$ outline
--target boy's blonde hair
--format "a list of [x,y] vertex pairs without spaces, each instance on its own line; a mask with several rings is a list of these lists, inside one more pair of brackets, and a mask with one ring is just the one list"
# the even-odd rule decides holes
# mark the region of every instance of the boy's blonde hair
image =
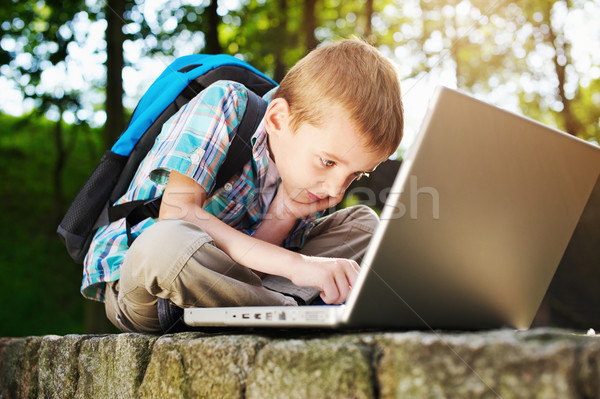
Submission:
[[307,122],[315,126],[320,126],[320,121],[327,116],[328,107],[339,104],[350,114],[354,125],[364,136],[366,145],[373,151],[390,156],[398,147],[403,133],[403,110],[399,80],[393,64],[372,46],[358,39],[349,39],[321,46],[311,52],[297,63],[285,76],[273,97],[286,99],[291,109],[291,124],[294,132],[301,123]]

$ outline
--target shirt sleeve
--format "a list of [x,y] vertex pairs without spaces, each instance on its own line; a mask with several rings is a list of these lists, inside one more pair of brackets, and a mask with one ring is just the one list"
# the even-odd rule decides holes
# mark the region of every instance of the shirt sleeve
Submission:
[[231,140],[235,134],[245,110],[247,102],[247,92],[244,86],[238,83],[229,81],[219,81],[208,87],[195,97],[166,122],[151,151],[147,158],[151,164],[149,177],[155,184],[165,186],[171,171],[176,171],[193,179],[200,184],[207,193],[211,192],[214,187],[216,175],[226,156]]

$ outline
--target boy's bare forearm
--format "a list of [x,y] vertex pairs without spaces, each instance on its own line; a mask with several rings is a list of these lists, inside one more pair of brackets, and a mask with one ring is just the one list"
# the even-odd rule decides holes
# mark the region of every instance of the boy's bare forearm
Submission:
[[287,229],[285,223],[277,226],[271,225],[277,233],[274,237],[269,236],[269,224],[266,225],[259,237],[268,238],[264,239],[255,238],[238,231],[206,211],[201,207],[206,198],[206,193],[195,181],[172,171],[164,193],[159,216],[159,220],[178,219],[187,221],[196,224],[209,234],[217,246],[226,253],[236,262],[259,272],[283,276],[292,280],[293,274],[301,260],[301,255],[275,245],[268,241],[277,241],[280,234]]
[[[297,262],[299,255],[283,248],[262,238],[249,236],[236,230],[204,210],[199,210],[198,213],[204,213],[200,220],[192,221],[204,229],[213,239],[218,247],[230,256],[233,260],[258,272],[283,276],[293,280],[293,264]],[[278,236],[269,238],[278,241]]]
[[236,262],[259,272],[281,276],[291,279],[293,278],[293,265],[300,259],[294,259],[300,255],[262,239],[249,236],[236,230],[196,205],[188,205],[186,215],[170,215],[166,212],[162,219],[176,218],[191,222],[199,226],[211,236],[217,247],[226,253]]
[[280,246],[288,236],[295,224],[297,219],[292,215],[273,215],[268,213],[266,217],[253,235],[254,238],[262,240],[275,245]]

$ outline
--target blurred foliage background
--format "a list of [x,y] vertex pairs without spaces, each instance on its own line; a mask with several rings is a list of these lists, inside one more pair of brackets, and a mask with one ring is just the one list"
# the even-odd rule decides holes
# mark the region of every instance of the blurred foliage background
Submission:
[[470,0],[370,0],[352,1],[330,0],[136,0],[0,0],[0,163],[2,174],[0,205],[0,336],[11,336],[115,331],[105,321],[102,305],[86,300],[79,294],[81,270],[67,255],[54,231],[73,197],[104,152],[124,129],[129,115],[146,88],[175,57],[192,53],[226,53],[241,57],[278,81],[299,58],[321,43],[355,35],[369,41],[395,62],[406,94],[424,82],[443,82],[597,144],[600,137],[600,28],[592,23],[600,18],[599,0],[522,0],[518,2]]

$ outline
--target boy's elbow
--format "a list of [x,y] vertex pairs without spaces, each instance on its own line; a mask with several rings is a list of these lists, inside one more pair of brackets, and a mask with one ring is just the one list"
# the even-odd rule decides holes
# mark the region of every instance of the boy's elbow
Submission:
[[159,221],[169,220],[176,219],[183,219],[183,214],[180,209],[178,213],[172,206],[167,206],[161,205],[158,218]]
[[159,212],[159,221],[162,220],[176,219],[192,221],[193,217],[203,212],[202,205],[206,198],[206,193],[200,185],[190,178],[182,175],[176,172],[171,172],[167,185],[164,192],[162,201]]
[[170,203],[163,199],[159,212],[158,221],[177,219],[182,220],[190,220],[190,215],[198,214],[198,212],[204,211],[198,205],[194,203],[182,202]]

